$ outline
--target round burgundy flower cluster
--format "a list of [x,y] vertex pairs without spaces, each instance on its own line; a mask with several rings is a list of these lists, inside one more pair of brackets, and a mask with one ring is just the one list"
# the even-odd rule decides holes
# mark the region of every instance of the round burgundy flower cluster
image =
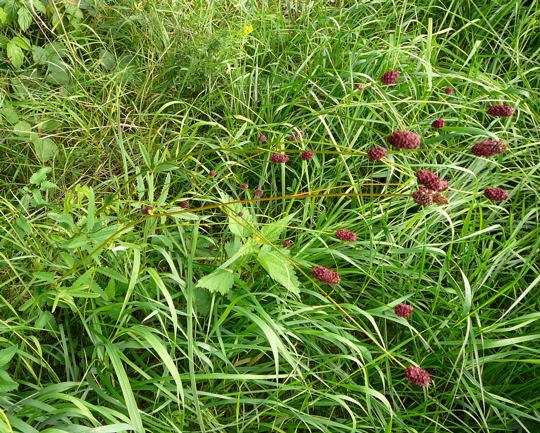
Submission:
[[313,157],[313,152],[309,151],[303,151],[301,154],[301,159],[305,161],[311,160]]
[[411,305],[405,304],[399,304],[395,306],[395,314],[401,317],[406,318],[410,317],[413,313],[413,308]]
[[181,208],[185,209],[189,208],[189,201],[185,200],[179,203]]
[[390,70],[383,74],[381,78],[381,82],[385,85],[389,85],[394,84],[397,82],[400,75],[400,72],[397,70]]
[[343,241],[351,242],[355,242],[357,239],[357,234],[349,230],[343,229],[341,229],[336,231],[335,236],[339,239]]
[[387,137],[387,141],[394,146],[399,148],[406,149],[414,149],[419,147],[420,143],[420,136],[419,136],[413,132],[405,130],[397,130]]
[[486,140],[479,142],[475,143],[471,151],[473,155],[477,156],[488,157],[503,153],[506,151],[507,147],[505,143],[501,140]]
[[322,282],[330,284],[339,284],[341,280],[340,275],[336,272],[322,266],[315,266],[312,270],[312,275],[317,279]]
[[368,159],[373,160],[379,160],[385,157],[387,153],[387,149],[382,147],[372,147],[367,153],[367,155]]
[[418,170],[416,174],[418,182],[427,188],[433,191],[443,191],[448,189],[448,181],[440,179],[437,175],[433,173],[426,170],[420,169],[422,170]]
[[262,197],[263,193],[263,190],[259,189],[255,189],[253,192],[253,195],[257,197]]
[[275,153],[270,156],[270,161],[274,163],[286,163],[289,161],[289,157],[288,156],[283,154],[279,154]]
[[419,367],[413,366],[408,366],[405,371],[406,378],[411,382],[419,386],[429,386],[431,383],[431,379],[429,373],[425,370]]
[[493,188],[489,188],[484,191],[484,196],[490,200],[495,201],[503,201],[507,199],[509,195],[507,191],[501,188],[495,187]]
[[436,129],[438,129],[443,128],[446,124],[445,120],[441,119],[437,119],[432,122],[432,127]]
[[487,113],[493,116],[502,117],[511,117],[514,113],[514,108],[510,106],[506,105],[493,105],[489,107],[488,108]]
[[414,202],[422,206],[428,206],[432,204],[433,202],[433,191],[427,188],[423,187],[413,193],[412,196]]
[[154,207],[150,205],[149,205],[145,207],[141,210],[141,213],[144,215],[152,215]]

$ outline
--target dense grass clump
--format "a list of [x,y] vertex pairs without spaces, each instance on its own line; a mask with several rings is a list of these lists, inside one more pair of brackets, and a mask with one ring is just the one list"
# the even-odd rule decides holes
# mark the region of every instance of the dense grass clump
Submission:
[[75,2],[0,0],[1,93],[0,109],[0,433],[129,432],[332,432],[529,432],[540,432],[539,209],[539,1],[479,2],[461,0],[359,1],[101,1]]

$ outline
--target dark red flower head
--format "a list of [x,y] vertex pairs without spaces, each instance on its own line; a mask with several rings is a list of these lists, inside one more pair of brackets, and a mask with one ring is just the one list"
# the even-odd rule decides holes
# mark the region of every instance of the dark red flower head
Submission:
[[259,189],[255,189],[253,192],[253,195],[257,197],[262,197],[263,193],[263,190]]
[[341,229],[336,231],[335,236],[339,239],[343,241],[351,242],[355,242],[357,239],[357,234],[351,231],[345,229]]
[[357,89],[361,91],[362,89],[363,91],[365,87],[364,84],[360,83],[357,84]]
[[406,149],[413,149],[417,148],[420,144],[420,136],[419,136],[413,132],[405,130],[397,130],[387,137],[388,142],[396,147]]
[[282,154],[272,154],[270,157],[270,161],[274,163],[287,163],[289,159],[290,158],[286,155]]
[[406,378],[413,383],[419,386],[429,386],[431,383],[431,379],[429,373],[425,370],[419,367],[413,366],[408,366],[405,371]]
[[382,75],[381,80],[384,85],[388,85],[395,84],[398,80],[400,73],[398,70],[389,70],[384,74]]
[[258,138],[259,142],[263,143],[267,143],[267,137],[263,134],[259,135]]
[[435,192],[432,197],[434,203],[438,205],[445,205],[449,203],[449,200],[440,192]]
[[374,147],[369,150],[368,149],[367,155],[368,159],[373,160],[379,160],[385,157],[387,152],[387,149],[382,147]]
[[145,207],[141,210],[141,213],[144,215],[152,215],[154,207],[150,205]]
[[433,200],[433,191],[427,188],[420,188],[412,194],[412,197],[414,201],[418,204],[422,206],[428,206],[432,204]]
[[514,111],[513,107],[506,105],[493,105],[488,108],[487,113],[493,116],[504,117],[509,117],[513,115]]
[[438,129],[443,128],[446,124],[446,122],[442,119],[437,119],[432,122],[432,127],[436,129]]
[[448,182],[441,179],[435,174],[426,170],[421,169],[417,171],[416,175],[419,183],[423,185],[429,189],[433,191],[443,191],[448,189]]
[[286,248],[290,248],[293,244],[294,243],[290,240],[285,240],[283,244],[284,247]]
[[185,200],[180,202],[180,207],[184,208],[185,209],[189,208],[189,201]]
[[395,306],[395,312],[398,316],[406,318],[410,317],[413,313],[413,308],[411,305],[405,304],[399,304]]
[[315,266],[312,270],[312,275],[317,279],[323,282],[330,284],[337,284],[342,280],[338,273],[322,266]]
[[246,182],[245,184],[241,184],[239,187],[240,189],[244,189],[245,190],[249,189],[249,186]]
[[309,151],[305,151],[301,153],[301,159],[305,161],[311,160],[313,157],[313,152]]
[[211,170],[209,173],[209,176],[214,177],[218,174],[217,173],[215,170]]
[[243,217],[244,215],[245,214],[241,211],[237,213],[238,217]]
[[493,188],[489,188],[484,191],[484,196],[489,199],[493,201],[502,201],[507,199],[509,195],[507,191],[501,188],[495,187]]
[[299,130],[293,133],[289,136],[287,138],[288,141],[301,141],[304,135],[302,131]]
[[446,89],[445,87],[445,92],[447,95],[451,95],[453,93],[453,89],[449,87],[447,87]]
[[505,152],[507,148],[506,144],[501,140],[486,140],[479,142],[475,143],[471,151],[473,155],[478,156],[488,157],[496,155]]

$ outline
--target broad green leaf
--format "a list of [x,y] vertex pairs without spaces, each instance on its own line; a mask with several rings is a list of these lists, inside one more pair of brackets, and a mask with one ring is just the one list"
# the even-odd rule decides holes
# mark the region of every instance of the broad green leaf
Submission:
[[47,161],[55,156],[58,150],[57,146],[53,140],[49,138],[42,139],[36,136],[32,141],[35,147],[35,152],[39,159],[43,162]]
[[[113,54],[107,50],[103,49],[101,49],[99,55],[99,62],[104,66],[107,71],[111,71],[116,65],[116,60],[114,54]],[[171,164],[170,164],[174,169],[175,165]],[[165,170],[160,170],[163,171]]]
[[17,46],[23,50],[27,51],[31,49],[31,45],[29,40],[25,37],[19,36],[15,36],[11,41]]
[[10,392],[18,388],[18,383],[13,380],[6,371],[2,370],[0,370],[0,393],[9,392]]
[[101,268],[97,268],[97,272],[107,276],[122,283],[126,284],[130,283],[127,277],[119,272],[111,268],[107,267],[99,267]]
[[30,181],[30,183],[36,185],[40,185],[46,178],[48,173],[52,171],[52,167],[43,167],[31,176]]
[[205,276],[198,281],[196,287],[200,287],[208,289],[212,293],[218,292],[222,294],[226,294],[232,287],[234,283],[234,276],[233,272],[227,269],[218,269],[210,274]]
[[5,24],[7,20],[7,15],[5,11],[1,6],[0,9],[0,23]]
[[32,127],[30,123],[26,121],[20,121],[14,125],[13,130],[16,135],[21,136],[29,136],[31,133]]
[[66,63],[60,60],[56,60],[53,62],[48,62],[48,79],[54,83],[59,84],[68,84],[70,81],[70,76],[68,72],[68,68]]
[[0,368],[2,368],[8,364],[16,353],[18,352],[18,350],[17,346],[11,346],[7,348],[0,350]]
[[258,256],[258,260],[263,267],[273,279],[281,284],[290,291],[296,294],[300,291],[299,286],[299,282],[295,273],[293,265],[290,262],[283,254],[287,254],[288,250],[281,248],[277,250],[265,251],[261,251]]
[[32,0],[30,4],[35,10],[43,14],[45,14],[47,11],[45,6],[42,2],[41,0]]
[[22,31],[25,32],[29,28],[32,23],[33,20],[32,15],[29,10],[24,7],[23,7],[18,10],[18,23]]
[[[296,213],[294,213],[283,218],[277,221],[264,226],[260,232],[261,236],[265,238],[269,243],[275,243],[279,238],[283,232],[287,227],[290,220],[294,217]],[[262,240],[256,236],[254,236],[256,240],[261,244]]]
[[7,103],[5,103],[3,108],[0,109],[0,113],[8,122],[12,124],[16,124],[19,120],[19,117],[16,110],[15,110],[11,104]]

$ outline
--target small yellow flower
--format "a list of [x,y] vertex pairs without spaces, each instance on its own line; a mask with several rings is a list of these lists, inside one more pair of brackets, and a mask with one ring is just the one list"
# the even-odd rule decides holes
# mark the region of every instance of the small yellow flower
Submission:
[[245,26],[243,31],[245,35],[247,35],[251,33],[252,33],[253,29],[253,26],[251,25],[247,25]]

